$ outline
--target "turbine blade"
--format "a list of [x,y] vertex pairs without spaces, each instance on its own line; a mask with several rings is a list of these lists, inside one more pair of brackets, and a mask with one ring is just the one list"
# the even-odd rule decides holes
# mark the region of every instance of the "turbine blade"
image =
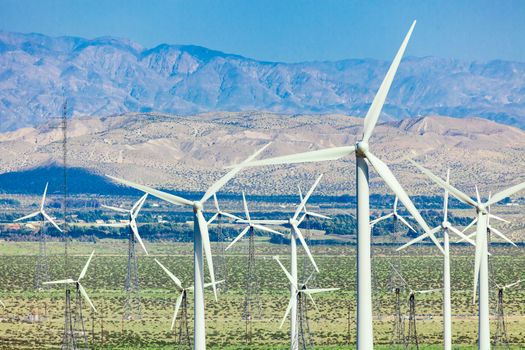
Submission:
[[[443,210],[444,214],[444,222],[448,222],[448,211],[449,193],[448,191],[445,187],[444,200],[444,206]],[[446,182],[446,183],[450,185],[450,169],[447,169]]]
[[109,178],[115,181],[128,186],[134,188],[143,192],[151,194],[153,196],[173,204],[180,205],[184,205],[193,206],[193,202],[178,196],[177,196],[161,191],[142,185],[129,181],[111,176],[109,175],[105,175]]
[[[301,187],[298,185],[297,185],[299,193],[300,201],[301,202],[303,201],[303,197]],[[307,212],[306,205],[305,204],[304,209],[305,215]]]
[[[214,269],[209,236],[207,224],[205,219],[201,211],[197,209],[196,214],[198,220],[199,230],[200,231],[203,248],[206,258],[210,276],[211,282],[215,283]],[[216,302],[217,300],[217,291],[216,286],[214,283],[213,290]]]
[[490,226],[489,225],[489,230],[497,235],[501,238],[503,239],[514,246],[517,247],[517,245],[511,240],[503,234],[503,233],[496,229]]
[[401,215],[397,215],[397,218],[406,226],[411,230],[416,233],[417,231],[404,219]]
[[215,213],[207,222],[208,225],[212,224],[218,217],[219,215],[219,213]]
[[131,211],[121,208],[112,206],[101,204],[101,207],[111,210],[123,213],[128,213]]
[[521,283],[521,280],[519,280],[515,282],[507,285],[502,288],[507,289],[515,286]]
[[293,304],[294,300],[296,297],[296,295],[292,295],[290,299],[286,310],[284,316],[282,320],[279,328],[282,328],[289,314]]
[[249,222],[251,220],[246,200],[244,190],[242,193],[243,203],[243,205],[245,213],[246,218]]
[[218,191],[239,172],[244,169],[244,165],[254,159],[272,143],[270,142],[258,150],[239,165],[235,167],[231,170],[225,175],[217,181],[210,187],[208,189],[200,201],[201,203],[205,203],[210,197]]
[[390,213],[388,214],[378,218],[371,221],[370,220],[370,225],[372,226],[376,224],[393,216],[394,214],[395,213]]
[[467,236],[463,233],[454,227],[453,226],[449,226],[448,229],[449,229],[454,233],[461,238],[461,241],[466,241],[470,243],[471,245],[475,246],[476,244],[474,240],[473,240],[468,236]]
[[222,212],[222,215],[234,220],[242,220],[241,218],[237,216],[226,212]]
[[308,216],[315,217],[317,218],[330,220],[332,219],[331,217],[316,213],[315,212],[311,212],[307,211],[306,214]]
[[82,295],[86,300],[95,313],[97,313],[97,310],[93,304],[86,291],[82,285],[78,282],[78,287]]
[[306,195],[303,199],[300,204],[297,208],[294,214],[293,219],[294,220],[296,220],[300,214],[306,204],[308,200],[319,183],[323,176],[323,174],[321,174],[316,180]]
[[[253,167],[271,165],[291,164],[302,163],[336,160],[354,152],[355,152],[355,146],[345,146],[341,147],[334,147],[315,151],[311,151],[289,155],[249,162],[243,165],[246,167]],[[233,166],[228,167],[232,168]]]
[[206,283],[204,284],[204,288],[207,288],[211,286],[217,285],[221,283],[223,283],[226,281],[224,280],[218,280],[220,281],[216,281],[215,283]]
[[386,164],[369,152],[366,152],[365,156],[383,179],[396,195],[416,221],[422,227],[425,232],[427,232],[434,243],[443,254],[445,253],[441,245],[419,212],[416,208],[407,194]]
[[398,270],[389,262],[388,262],[391,267],[394,271],[401,279],[403,283],[404,283],[407,288],[410,288],[410,285],[408,283]]
[[455,197],[462,202],[468,205],[470,205],[476,208],[480,208],[479,207],[478,203],[471,198],[470,197],[453,186],[448,184],[428,170],[412,160],[408,160],[419,169],[438,185],[447,190]]
[[135,238],[139,243],[144,251],[146,255],[149,255],[144,243],[139,234],[138,228],[136,223],[135,218],[132,218],[131,223],[130,221],[130,226],[135,237]]
[[44,211],[41,212],[41,213],[45,218],[45,219],[53,225],[58,231],[63,232],[62,230],[50,216]]
[[399,200],[398,196],[395,196],[394,207],[394,213],[397,213],[398,200]]
[[214,202],[217,212],[220,212],[220,209],[218,201],[216,194],[216,193],[213,194],[214,200]]
[[270,233],[275,234],[282,236],[284,236],[283,234],[277,231],[266,227],[261,225],[255,224],[251,225],[256,229]]
[[183,292],[181,292],[181,293],[177,299],[176,302],[174,314],[172,319],[171,330],[173,330],[175,326],[176,320],[178,316],[178,314],[183,298]]
[[178,291],[182,292],[183,290],[182,284],[180,280],[170,271],[159,261],[155,258],[156,263],[161,267],[164,271],[171,279],[175,284],[177,288]]
[[135,218],[137,217],[145,202],[148,196],[148,193],[147,193],[143,195],[140,200],[136,203],[135,204],[131,210],[131,211],[133,218]]
[[505,219],[500,217],[493,214],[489,214],[490,217],[496,220],[507,223],[509,223],[511,222]]
[[230,248],[246,234],[250,228],[250,225],[243,230],[242,229],[241,233],[224,249],[227,250]]
[[305,251],[316,271],[319,272],[318,266],[317,265],[304,238],[304,237],[301,232],[297,226],[292,224],[292,228],[299,239]]
[[27,219],[32,218],[40,214],[40,211],[37,211],[22,217],[15,220],[13,221],[16,222],[22,221]]
[[485,207],[487,207],[496,203],[506,198],[511,196],[516,193],[524,189],[525,189],[525,182],[516,185],[497,193],[493,196],[491,197],[487,203],[485,203]]
[[273,256],[274,260],[276,260],[279,265],[284,272],[289,281],[293,287],[297,290],[298,290],[297,283],[293,278],[291,275],[280,261],[278,256]]
[[95,251],[96,250],[93,250],[88,259],[79,276],[78,281],[79,281],[84,278],[85,275],[92,259],[94,255]]
[[478,217],[477,217],[471,221],[462,231],[464,233],[469,229],[475,224],[477,223],[478,219]]
[[404,249],[416,243],[417,243],[430,236],[431,232],[433,234],[438,233],[441,228],[441,226],[438,226],[430,231],[430,232],[422,234],[405,244],[396,249],[396,251],[399,251]]
[[44,282],[42,284],[46,285],[57,284],[72,284],[77,282],[72,279],[63,279],[65,280],[60,280]]
[[386,75],[377,92],[365,118],[364,124],[363,141],[368,142],[371,136],[380,114],[386,99],[388,93],[408,43],[416,23],[416,21],[414,21],[411,26],[394,58]]
[[48,183],[47,181],[45,188],[42,198],[40,207],[40,211],[43,211],[45,203],[48,187]]
[[304,289],[300,291],[308,295],[320,293],[335,291],[340,290],[340,288],[319,288],[315,289]]

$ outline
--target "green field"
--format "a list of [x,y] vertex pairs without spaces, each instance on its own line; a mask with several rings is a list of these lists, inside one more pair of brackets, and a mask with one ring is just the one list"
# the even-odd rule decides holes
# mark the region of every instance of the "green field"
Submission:
[[[92,249],[96,249],[95,257],[83,283],[99,312],[93,322],[91,312],[84,306],[84,315],[89,341],[93,341],[96,349],[173,349],[176,345],[177,336],[169,330],[176,295],[168,278],[152,259],[157,257],[184,282],[192,283],[192,245],[180,243],[149,243],[150,257],[139,256],[139,267],[143,316],[141,320],[122,321],[125,294],[123,290],[127,259],[125,241],[102,241],[96,244],[75,242],[70,246],[71,260],[70,269],[73,279],[77,276]],[[261,317],[253,321],[252,344],[245,344],[245,323],[242,319],[246,264],[246,246],[240,245],[227,254],[227,291],[220,293],[218,302],[214,301],[211,292],[206,293],[206,309],[208,344],[212,349],[286,349],[288,341],[288,324],[279,330],[279,324],[286,307],[289,292],[287,280],[271,256],[277,254],[287,266],[288,247],[283,245],[271,245],[262,241],[257,243],[257,274],[260,286],[261,302]],[[34,269],[38,247],[36,243],[3,242],[0,248],[0,299],[8,306],[0,312],[0,349],[58,349],[63,331],[64,289],[56,288],[37,292],[34,288]],[[321,295],[316,298],[317,309],[309,303],[310,332],[317,349],[334,349],[353,348],[355,340],[355,250],[349,246],[313,246],[312,250],[321,271],[312,282],[313,287],[339,287],[342,291]],[[454,342],[458,349],[474,349],[477,333],[476,307],[472,305],[472,280],[473,252],[469,247],[453,247],[452,272],[454,325]],[[391,248],[376,247],[373,252],[375,329],[375,340],[379,349],[389,349],[395,301],[388,287],[390,272],[388,262],[397,259]],[[401,271],[413,290],[441,288],[441,260],[432,247],[417,247],[400,256]],[[417,296],[417,328],[421,349],[439,349],[441,336],[441,293]],[[518,248],[494,248],[491,260],[493,282],[510,283],[522,277],[525,270],[525,255]],[[509,340],[517,350],[525,345],[525,288],[520,286],[506,292],[505,297]],[[50,279],[66,278],[63,260],[63,243],[48,243]],[[46,316],[44,321],[32,323],[27,319],[31,313]],[[407,292],[403,291],[403,313],[408,313]],[[306,261],[301,258],[300,272],[308,273],[302,266]],[[496,289],[492,293],[493,307],[495,311]],[[192,304],[190,299],[189,312],[191,320]],[[215,259],[216,265],[221,262],[217,255]],[[492,330],[497,329],[494,317]]]

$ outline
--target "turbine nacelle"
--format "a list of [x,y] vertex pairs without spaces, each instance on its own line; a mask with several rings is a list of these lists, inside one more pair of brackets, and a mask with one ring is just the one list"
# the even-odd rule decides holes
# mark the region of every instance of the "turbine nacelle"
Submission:
[[357,157],[365,158],[369,150],[369,143],[365,141],[359,141],[361,142],[357,142],[355,148]]
[[192,205],[193,205],[193,209],[194,213],[197,213],[199,211],[203,212],[203,204],[199,201],[194,201]]

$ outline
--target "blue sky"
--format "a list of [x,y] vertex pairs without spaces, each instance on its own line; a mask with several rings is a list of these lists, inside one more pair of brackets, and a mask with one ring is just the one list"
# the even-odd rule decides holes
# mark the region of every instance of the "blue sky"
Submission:
[[346,58],[366,58],[391,59],[414,18],[418,23],[407,51],[408,55],[424,56],[429,55],[470,60],[500,59],[525,61],[525,1],[515,0],[483,1],[446,0],[438,1],[423,0],[415,1],[347,1],[242,0],[190,1],[142,0],[0,0],[0,31],[35,32],[51,35],[72,35],[90,38],[108,35],[128,38],[146,47],[153,47],[160,43],[183,44],[194,44],[263,60],[292,62],[310,60],[334,60]]

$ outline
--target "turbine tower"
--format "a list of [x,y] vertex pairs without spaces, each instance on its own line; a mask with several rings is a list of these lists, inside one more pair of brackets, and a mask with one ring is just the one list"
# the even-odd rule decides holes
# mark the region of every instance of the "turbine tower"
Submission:
[[139,234],[136,219],[148,195],[145,194],[133,205],[131,209],[126,209],[106,205],[102,205],[104,208],[129,215],[128,222],[125,226],[129,227],[128,242],[128,250],[127,271],[125,283],[126,299],[123,317],[124,320],[139,319],[141,318],[141,305],[138,267],[138,263],[135,246],[138,241],[147,256],[149,254]]
[[46,221],[52,224],[59,232],[63,232],[61,228],[57,224],[46,212],[44,208],[45,204],[48,187],[48,182],[46,184],[40,205],[39,210],[20,218],[15,220],[16,222],[36,217],[40,218],[42,223],[40,227],[39,234],[39,254],[37,258],[35,278],[35,285],[37,290],[43,289],[43,283],[48,277],[49,267],[48,269],[47,254],[46,242],[45,225]]
[[[445,189],[443,204],[443,220],[440,226],[434,228],[431,232],[435,234],[441,231],[443,232],[443,248],[445,253],[443,257],[443,320],[444,350],[452,350],[452,323],[451,300],[451,287],[450,256],[450,231],[475,246],[475,242],[456,228],[452,226],[448,220],[448,210],[449,192]],[[400,251],[419,242],[428,237],[428,234],[425,233],[396,249]],[[450,170],[447,170],[446,184],[449,184]]]
[[[364,121],[364,130],[362,139],[353,146],[337,147],[256,161],[247,163],[243,166],[256,166],[312,162],[336,160],[352,153],[356,155],[357,227],[357,350],[373,350],[373,327],[371,255],[369,203],[369,177],[368,164],[371,164],[380,176],[404,205],[425,232],[430,232],[429,228],[404,190],[386,164],[369,151],[369,141],[379,117],[387,95],[415,25],[414,21],[394,59],[369,109]],[[432,233],[431,238],[441,251],[443,250],[436,238]]]
[[[233,169],[211,186],[206,192],[201,199],[197,201],[193,201],[148,187],[125,180],[109,176],[108,177],[116,181],[139,190],[150,194],[158,198],[173,204],[191,207],[194,213],[194,311],[194,349],[198,350],[202,350],[206,349],[206,342],[204,309],[204,280],[203,257],[203,249],[206,256],[211,282],[214,283],[215,279],[207,222],[204,217],[203,212],[205,202],[209,199],[218,191],[230,180],[243,169],[243,164],[252,160],[270,145],[267,144],[244,161],[240,166]],[[215,297],[217,299],[216,284],[212,285]]]
[[[82,312],[82,299],[84,298],[88,303],[93,311],[98,312],[89,297],[81,282],[85,275],[92,259],[95,251],[93,250],[77,280],[68,279],[46,282],[42,283],[46,285],[62,284],[66,285],[65,317],[64,328],[64,334],[61,349],[64,350],[83,350],[88,349],[88,344]],[[68,286],[72,284],[75,284],[75,307],[72,311],[71,304],[71,291]]]
[[243,237],[247,234],[249,238],[248,269],[246,277],[246,288],[243,314],[243,318],[246,322],[246,337],[247,343],[251,343],[252,329],[252,319],[261,317],[261,307],[260,303],[258,278],[256,274],[255,243],[255,229],[266,232],[283,236],[280,232],[273,230],[261,225],[268,221],[263,220],[259,220],[255,224],[251,219],[246,200],[245,193],[242,192],[243,205],[246,218],[245,220],[239,218],[236,222],[237,223],[245,224],[246,226],[236,238],[227,246],[225,250],[229,249]]
[[[488,240],[487,240],[490,213],[489,209],[491,205],[495,204],[525,188],[525,182],[519,184],[497,193],[489,198],[485,203],[482,203],[476,187],[476,195],[478,199],[474,200],[467,195],[438,177],[428,170],[411,160],[412,163],[437,184],[448,191],[455,197],[462,202],[475,208],[477,212],[477,216],[473,223],[477,223],[476,232],[476,242],[474,284],[474,292],[473,301],[475,304],[476,294],[479,286],[479,295],[478,302],[479,308],[478,331],[478,349],[483,350],[487,350],[491,348],[490,339],[490,320],[489,297]],[[511,241],[498,230],[492,231],[507,241]]]
[[217,277],[225,282],[221,284],[219,289],[225,292],[228,288],[227,282],[228,278],[228,266],[226,257],[225,252],[226,251],[224,241],[225,243],[226,238],[224,235],[223,227],[223,223],[226,218],[234,220],[239,220],[240,218],[232,214],[222,211],[219,205],[216,194],[213,194],[216,213],[207,221],[208,227],[215,222],[217,222],[217,234],[218,256],[219,260],[216,264],[217,268]]
[[[178,337],[178,342],[179,346],[185,346],[191,349],[191,345],[188,326],[188,307],[187,294],[195,288],[193,286],[185,288],[182,286],[182,282],[159,261],[155,259],[157,263],[164,271],[170,278],[175,284],[177,291],[180,293],[176,300],[175,309],[170,330],[171,328],[172,332],[175,327],[178,316],[180,310],[181,318],[179,322]],[[216,281],[218,282],[204,284],[204,288],[210,287],[214,284],[218,284],[224,281]]]
[[[308,280],[302,284],[299,284],[296,278],[291,275],[280,261],[278,256],[273,256],[287,277],[293,290],[293,292],[291,296],[284,316],[279,327],[282,328],[294,304],[296,305],[301,304],[303,307],[301,311],[306,312],[303,305],[307,298],[313,302],[312,294],[315,294],[339,290],[339,288],[312,289],[307,287]],[[299,332],[294,333],[291,334],[291,349],[299,349],[299,346],[302,344],[301,350],[306,350],[306,345],[303,340],[299,338]],[[307,316],[303,314],[298,316],[300,316],[300,320],[304,320]]]

